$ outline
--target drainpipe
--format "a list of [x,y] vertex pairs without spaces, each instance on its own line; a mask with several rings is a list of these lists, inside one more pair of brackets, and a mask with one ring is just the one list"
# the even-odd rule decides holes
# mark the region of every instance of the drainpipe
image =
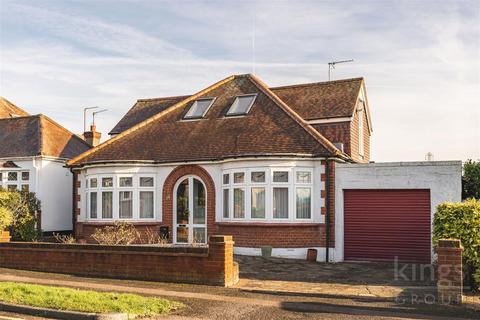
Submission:
[[326,232],[325,233],[326,255],[325,259],[326,263],[329,263],[329,257],[330,235],[330,195],[329,191],[330,183],[330,171],[329,162],[330,161],[326,160],[325,165],[325,173],[326,177],[325,184],[325,190],[326,194],[325,201],[326,210],[325,219]]

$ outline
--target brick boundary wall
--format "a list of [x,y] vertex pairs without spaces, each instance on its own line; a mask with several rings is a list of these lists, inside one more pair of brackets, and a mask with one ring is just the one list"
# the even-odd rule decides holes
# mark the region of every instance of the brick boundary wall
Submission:
[[462,255],[463,249],[460,240],[439,240],[437,248],[438,259],[437,280],[438,299],[440,303],[447,304],[458,304],[462,303],[463,280],[462,261]]
[[98,277],[185,283],[191,283],[222,286],[228,287],[234,285],[238,278],[238,266],[233,260],[233,242],[231,236],[218,236],[210,236],[208,247],[188,247],[118,246],[109,246],[86,244],[21,243],[20,242],[0,243],[0,267],[7,268]]

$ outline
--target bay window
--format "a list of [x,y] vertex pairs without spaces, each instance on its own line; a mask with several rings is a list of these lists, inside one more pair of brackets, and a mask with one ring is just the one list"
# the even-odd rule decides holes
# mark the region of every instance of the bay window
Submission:
[[111,174],[107,176],[88,176],[85,181],[86,217],[93,220],[113,220],[117,219],[140,220],[155,219],[155,181],[154,176],[140,174],[122,175]]
[[234,193],[233,191],[234,199],[234,218],[245,218],[245,190],[242,188],[234,188]]
[[307,220],[312,220],[313,205],[312,196],[314,192],[313,181],[313,168],[298,168],[294,167],[280,168],[270,168],[231,169],[224,172],[222,182],[222,197],[221,197],[223,212],[221,216],[224,220],[257,220],[269,222],[281,222]]
[[0,170],[0,188],[4,188],[10,191],[29,191],[29,183],[30,175],[29,171],[7,171],[1,172]]
[[113,192],[109,191],[105,191],[107,192],[102,192],[102,218],[105,219],[109,219],[113,218]]

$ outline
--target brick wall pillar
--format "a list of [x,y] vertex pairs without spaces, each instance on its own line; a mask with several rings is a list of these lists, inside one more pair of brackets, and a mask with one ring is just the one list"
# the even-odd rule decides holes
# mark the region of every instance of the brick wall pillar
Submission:
[[438,259],[437,282],[438,298],[440,303],[447,304],[460,304],[462,301],[463,279],[462,264],[462,256],[463,248],[461,245],[460,240],[439,240],[437,248]]
[[223,285],[227,287],[232,286],[238,281],[238,266],[234,266],[233,255],[233,249],[234,241],[232,240],[232,236],[216,235],[212,235],[209,239],[209,256],[212,262],[216,264],[220,272],[224,271],[223,277],[224,281]]

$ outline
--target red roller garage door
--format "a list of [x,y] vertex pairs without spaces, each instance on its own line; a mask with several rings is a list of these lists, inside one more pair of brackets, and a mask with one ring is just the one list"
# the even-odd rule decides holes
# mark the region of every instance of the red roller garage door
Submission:
[[344,190],[344,250],[345,260],[380,261],[393,261],[395,256],[400,261],[410,262],[431,263],[431,247],[430,190]]

